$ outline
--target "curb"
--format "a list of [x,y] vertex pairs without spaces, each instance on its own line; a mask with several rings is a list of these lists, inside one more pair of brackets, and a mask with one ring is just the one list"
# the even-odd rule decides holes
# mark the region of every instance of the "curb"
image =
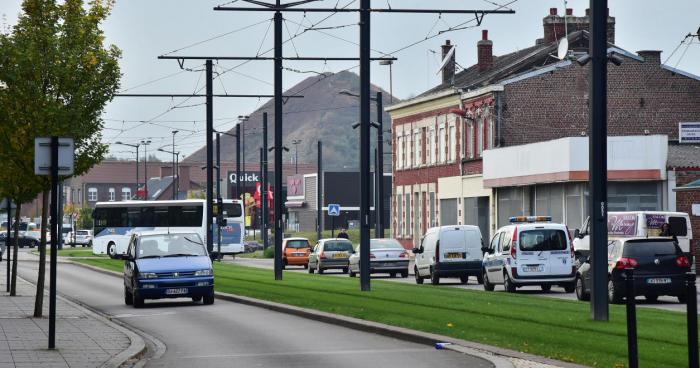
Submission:
[[[127,348],[111,358],[106,362],[101,365],[101,368],[116,368],[120,367],[129,360],[138,359],[147,351],[146,344],[143,338],[138,334],[119,323],[113,321],[106,316],[83,303],[62,295],[57,295],[57,298],[68,304],[83,310],[84,313],[126,335],[130,339],[130,344]],[[34,283],[18,276],[19,279],[36,287]]]
[[[508,358],[518,359],[565,368],[582,368],[586,366],[551,359],[517,351],[473,342],[456,338],[398,327],[376,322],[299,307],[221,292],[215,292],[215,297],[219,299],[267,309],[274,311],[363,331],[429,346],[434,346],[436,342],[447,342],[452,344],[444,348],[462,353],[476,356],[489,361],[494,364],[496,368],[510,368],[515,366]],[[119,272],[102,269],[94,266],[73,262],[75,264],[95,271],[114,276],[122,276]]]

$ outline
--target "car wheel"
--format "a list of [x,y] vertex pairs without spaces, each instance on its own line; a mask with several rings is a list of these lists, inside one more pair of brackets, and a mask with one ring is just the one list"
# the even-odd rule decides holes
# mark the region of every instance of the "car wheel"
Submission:
[[575,282],[571,283],[568,283],[563,285],[564,291],[567,293],[571,293],[575,291],[576,287],[576,286]]
[[390,274],[389,272],[389,276],[390,278],[394,278],[396,277],[396,273],[392,272]]
[[107,246],[107,255],[111,258],[115,258],[116,245],[112,242],[110,242]]
[[582,277],[578,276],[576,277],[575,286],[576,296],[578,300],[583,301],[589,301],[590,299],[590,293],[586,292],[585,289],[585,285],[583,280]]
[[468,284],[468,280],[469,276],[467,275],[464,275],[460,276],[460,282],[463,284]]
[[213,289],[212,291],[203,297],[203,304],[206,305],[210,305],[214,304],[215,295]]
[[616,304],[621,304],[623,300],[623,296],[622,295],[621,290],[615,287],[613,281],[609,279],[608,284],[608,295],[609,303]]
[[194,296],[193,298],[192,296],[192,301],[196,303],[201,301],[203,297],[201,296]]
[[483,286],[485,291],[494,291],[495,287],[495,285],[491,283],[488,277],[488,275],[484,269],[482,272],[482,276]]
[[416,284],[420,284],[419,285],[424,283],[424,281],[423,279],[419,274],[417,267],[414,267],[414,273]]
[[506,291],[507,292],[511,293],[515,293],[517,289],[515,284],[512,281],[507,273],[505,273],[504,276],[504,287]]
[[287,260],[285,259],[283,259],[282,262],[282,267],[281,267],[283,271],[286,268],[287,264]]
[[124,301],[126,305],[133,305],[133,296],[128,290],[125,285],[124,290]]
[[401,278],[407,278],[409,273],[408,274],[408,270],[404,270],[406,271],[401,271],[400,276],[401,274]]
[[688,303],[687,302],[687,296],[684,292],[684,294],[678,295],[677,298],[679,302],[679,303],[684,304]]
[[89,241],[87,245],[88,247],[92,247],[93,245],[92,241]]
[[143,298],[139,296],[137,291],[135,291],[132,293],[133,297],[132,298],[133,302],[132,302],[134,307],[137,308],[143,308],[145,303]]
[[356,278],[356,273],[351,269],[349,269],[349,273],[348,271],[349,276],[354,278],[355,276]]
[[543,284],[541,285],[540,286],[542,291],[543,291],[547,292],[551,290],[551,284]]
[[656,295],[648,294],[649,295],[645,295],[645,298],[648,302],[655,303],[658,301],[658,297],[660,296]]
[[343,268],[342,271],[343,274],[347,274],[349,270],[349,268],[347,267],[345,268]]
[[433,285],[439,285],[440,279],[440,277],[431,269],[430,277],[432,286]]
[[478,284],[482,284],[484,283],[484,279],[483,274],[477,274],[476,276]]

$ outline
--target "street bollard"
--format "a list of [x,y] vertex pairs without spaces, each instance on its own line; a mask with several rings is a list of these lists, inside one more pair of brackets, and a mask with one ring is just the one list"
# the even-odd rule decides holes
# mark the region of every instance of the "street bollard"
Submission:
[[636,317],[636,312],[634,282],[634,270],[630,268],[625,269],[626,298],[627,326],[628,348],[628,354],[629,368],[638,368],[637,332]]
[[696,282],[696,276],[694,272],[688,272],[686,275],[687,279],[686,286],[687,316],[688,355],[689,363],[689,367],[694,368],[698,368],[698,344],[697,305]]

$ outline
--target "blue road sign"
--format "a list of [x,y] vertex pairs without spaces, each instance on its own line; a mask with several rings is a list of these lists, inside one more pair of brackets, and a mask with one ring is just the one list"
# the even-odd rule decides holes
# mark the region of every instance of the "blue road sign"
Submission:
[[329,204],[328,207],[328,216],[339,216],[340,214],[340,205],[338,204]]

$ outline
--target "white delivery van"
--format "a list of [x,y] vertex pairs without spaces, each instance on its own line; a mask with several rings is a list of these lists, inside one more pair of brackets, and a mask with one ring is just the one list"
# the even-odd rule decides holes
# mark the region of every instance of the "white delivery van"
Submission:
[[452,225],[431,228],[427,230],[421,241],[420,246],[412,250],[415,255],[415,263],[414,270],[416,283],[422,284],[424,279],[429,278],[433,285],[438,285],[441,277],[459,277],[461,282],[467,284],[469,276],[476,276],[478,283],[482,282],[481,266],[482,256],[482,237],[478,226],[468,225]]
[[[661,228],[664,223],[669,224],[671,234],[676,236],[679,246],[684,253],[690,254],[690,242],[693,238],[690,220],[687,213],[679,212],[657,211],[626,211],[624,212],[608,212],[608,223],[607,225],[609,238],[643,237],[652,236],[659,236],[661,233]],[[590,218],[586,218],[581,230],[576,229],[574,233],[574,249],[577,255],[587,256],[590,250]]]

